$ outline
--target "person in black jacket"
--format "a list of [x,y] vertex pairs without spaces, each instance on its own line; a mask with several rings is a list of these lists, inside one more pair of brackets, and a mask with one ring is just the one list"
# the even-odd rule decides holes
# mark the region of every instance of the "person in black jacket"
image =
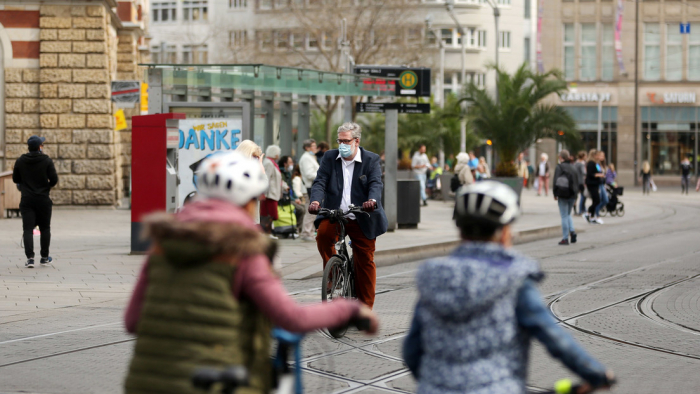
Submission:
[[19,186],[21,192],[20,211],[23,222],[23,239],[27,261],[24,265],[29,268],[34,268],[33,228],[38,225],[41,233],[40,242],[41,249],[40,253],[41,257],[40,261],[41,265],[50,263],[53,259],[49,256],[50,236],[50,224],[52,212],[52,201],[49,196],[50,189],[57,184],[58,178],[53,161],[42,150],[45,138],[34,135],[27,140],[29,152],[21,156],[15,163],[13,173],[13,182]]
[[594,148],[588,153],[589,160],[586,166],[586,186],[589,192],[592,202],[591,206],[589,207],[588,214],[585,216],[589,223],[594,224],[603,224],[603,222],[600,218],[596,216],[596,208],[600,203],[600,186],[604,181],[605,174],[603,172],[597,159],[598,153]]
[[553,191],[554,199],[558,201],[558,204],[561,218],[563,238],[558,245],[570,245],[569,238],[571,238],[571,243],[577,243],[577,236],[571,214],[575,208],[578,191],[578,187],[580,183],[579,173],[571,163],[572,158],[568,150],[562,150],[559,154],[560,163],[555,168]]

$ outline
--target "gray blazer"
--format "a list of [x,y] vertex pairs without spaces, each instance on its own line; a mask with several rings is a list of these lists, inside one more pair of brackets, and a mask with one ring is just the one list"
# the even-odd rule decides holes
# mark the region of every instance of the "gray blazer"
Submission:
[[265,197],[272,200],[279,201],[282,195],[282,178],[281,173],[274,164],[271,159],[265,158],[263,161],[263,166],[269,181],[269,187],[266,193],[265,192]]

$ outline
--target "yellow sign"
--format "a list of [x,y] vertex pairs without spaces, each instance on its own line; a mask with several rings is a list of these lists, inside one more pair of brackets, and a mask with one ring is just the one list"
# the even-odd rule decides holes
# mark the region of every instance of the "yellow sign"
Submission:
[[399,77],[399,82],[401,87],[405,89],[411,89],[415,88],[418,82],[418,78],[416,73],[412,71],[408,70],[401,73]]
[[147,114],[148,112],[148,84],[142,82],[141,87],[140,109],[140,110],[142,114]]
[[128,127],[125,116],[124,111],[120,108],[114,115],[116,121],[116,125],[115,130],[118,131],[126,129]]

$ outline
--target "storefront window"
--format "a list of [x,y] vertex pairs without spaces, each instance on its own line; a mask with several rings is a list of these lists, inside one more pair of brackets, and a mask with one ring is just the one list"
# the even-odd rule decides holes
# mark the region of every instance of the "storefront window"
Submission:
[[[681,173],[680,168],[680,163],[685,157],[690,160],[692,165],[695,165],[695,124],[675,125],[651,123],[645,123],[643,126],[643,143],[642,152],[644,160],[648,160],[652,169],[652,174],[663,175],[678,175]],[[662,129],[670,129],[672,128],[684,128],[688,131],[668,131]]]

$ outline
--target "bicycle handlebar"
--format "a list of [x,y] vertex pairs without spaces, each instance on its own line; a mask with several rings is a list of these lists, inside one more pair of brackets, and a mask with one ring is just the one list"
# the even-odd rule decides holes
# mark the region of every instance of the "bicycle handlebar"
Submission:
[[333,210],[325,208],[320,208],[318,214],[320,215],[325,214],[332,218],[340,218],[348,216],[350,214],[365,214],[369,216],[369,212],[364,211],[361,207],[357,207],[351,204],[346,212],[341,209]]
[[589,384],[584,383],[573,385],[569,379],[563,379],[556,382],[553,390],[544,391],[539,394],[578,394],[591,393],[596,391],[599,389],[607,387],[612,387],[616,382],[615,378],[611,379],[602,386],[598,387],[594,387]]

